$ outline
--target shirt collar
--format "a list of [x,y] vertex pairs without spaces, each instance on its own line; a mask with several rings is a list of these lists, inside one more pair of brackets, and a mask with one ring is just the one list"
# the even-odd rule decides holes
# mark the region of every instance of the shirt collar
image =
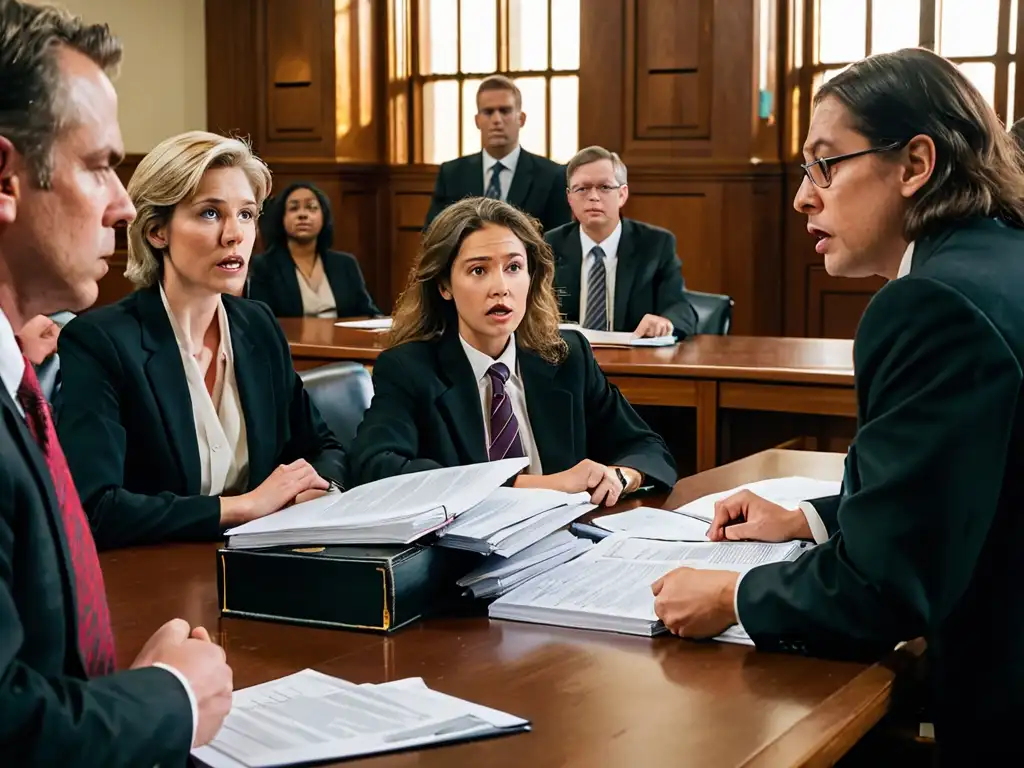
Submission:
[[[503,166],[514,174],[521,152],[521,146],[517,145],[511,152],[500,160]],[[489,173],[491,168],[499,161],[492,157],[486,150],[482,150],[483,165],[484,171]]]
[[0,309],[0,381],[14,402],[17,402],[17,394],[24,372],[24,359],[13,329],[4,312]]
[[508,368],[512,376],[516,375],[516,346],[514,333],[512,334],[505,349],[498,358],[494,359],[470,345],[459,333],[459,338],[461,345],[471,365],[476,382],[482,380],[491,366],[498,362],[504,363]]
[[902,257],[898,270],[897,279],[904,277],[910,273],[912,267],[914,250],[915,250],[915,242],[910,242],[907,247]]
[[601,243],[597,243],[590,238],[585,232],[581,226],[579,230],[583,257],[584,261],[595,246],[600,246],[607,257],[616,255],[619,242],[621,238],[622,228],[621,218],[616,227],[610,235]]

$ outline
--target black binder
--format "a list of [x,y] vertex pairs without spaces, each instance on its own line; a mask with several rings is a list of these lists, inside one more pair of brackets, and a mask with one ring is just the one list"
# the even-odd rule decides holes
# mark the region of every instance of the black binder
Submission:
[[479,564],[481,555],[434,546],[407,545],[403,546],[366,546],[280,547],[257,549],[223,548],[217,551],[218,591],[221,616],[280,621],[325,627],[390,633],[425,616],[458,606],[461,599],[456,581]]

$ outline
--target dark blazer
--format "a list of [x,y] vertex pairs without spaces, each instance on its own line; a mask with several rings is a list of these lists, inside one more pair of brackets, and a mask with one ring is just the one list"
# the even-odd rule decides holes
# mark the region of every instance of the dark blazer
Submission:
[[[99,547],[106,548],[170,540],[215,539],[221,533],[219,497],[200,495],[201,472],[191,401],[177,343],[156,286],[133,293],[117,303],[87,313],[66,325],[59,339],[64,384],[57,414],[57,430]],[[325,479],[344,483],[342,448],[321,419],[293,367],[287,342],[271,311],[261,303],[224,295],[229,322],[237,386],[244,415],[249,456],[248,492],[263,482],[277,466],[305,457]]]
[[[477,382],[454,328],[436,341],[406,343],[381,353],[373,370],[374,396],[349,453],[351,479],[357,484],[405,473],[488,461],[483,416]],[[586,341],[577,332],[565,332],[570,354],[561,365],[550,364],[529,350],[517,349],[517,360],[525,391],[528,415],[545,475],[567,470],[587,458],[606,464],[631,467],[644,473],[648,481],[669,489],[677,479],[675,464],[662,439],[649,428],[601,372]]]
[[6,763],[35,766],[73,765],[88,768],[131,768],[142,765],[185,765],[192,739],[192,714],[187,694],[178,680],[168,671],[152,667],[87,680],[78,649],[73,571],[58,504],[47,467],[5,388],[0,384],[0,622],[0,750]]
[[[567,198],[565,168],[549,159],[530,153],[523,149],[520,154],[507,197],[507,202],[538,219],[546,231],[571,221],[572,215]],[[460,199],[484,195],[483,153],[478,152],[443,163],[440,167],[431,203],[424,227],[428,226],[442,210]]]
[[791,563],[758,567],[743,577],[738,594],[739,618],[759,648],[841,656],[871,655],[890,650],[900,640],[925,636],[933,674],[936,733],[945,764],[989,765],[985,757],[1010,753],[1024,697],[1024,592],[1020,588],[1024,559],[1024,409],[1021,405],[1024,352],[1024,233],[988,219],[970,222],[916,242],[910,275],[889,283],[872,298],[858,329],[854,349],[859,428],[847,458],[842,496],[816,503],[831,539]]
[[[303,311],[300,290],[294,262],[286,248],[274,247],[254,257],[251,263],[248,284],[248,298],[265,302],[276,317],[302,317]],[[369,294],[358,262],[352,254],[335,251],[328,251],[321,255],[325,275],[335,297],[338,317],[371,316],[382,314]]]
[[[672,233],[659,227],[624,218],[618,247],[612,331],[630,332],[636,329],[645,314],[656,314],[673,322],[676,336],[683,338],[694,335],[698,316],[685,296],[680,260],[676,252],[676,238]],[[580,322],[581,267],[583,258],[579,223],[573,222],[546,233],[545,238],[552,248],[556,259],[555,286],[559,296],[561,311],[567,321]]]

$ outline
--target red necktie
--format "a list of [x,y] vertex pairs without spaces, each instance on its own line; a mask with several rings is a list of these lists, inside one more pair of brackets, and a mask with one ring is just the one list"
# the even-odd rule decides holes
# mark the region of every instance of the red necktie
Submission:
[[24,374],[17,393],[17,399],[25,413],[28,430],[43,453],[56,493],[75,578],[75,593],[78,617],[78,641],[87,674],[91,677],[105,675],[114,671],[115,665],[114,644],[103,578],[93,537],[65,457],[57,439],[49,405],[44,396],[32,364],[25,358]]

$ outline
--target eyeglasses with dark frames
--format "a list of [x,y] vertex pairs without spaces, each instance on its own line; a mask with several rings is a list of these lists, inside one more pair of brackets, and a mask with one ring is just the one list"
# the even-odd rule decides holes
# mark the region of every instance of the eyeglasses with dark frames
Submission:
[[870,154],[900,149],[908,143],[907,141],[896,141],[883,146],[870,148],[850,153],[818,159],[809,163],[801,164],[801,168],[809,180],[816,186],[820,188],[828,188],[832,182],[831,167],[842,161]]

